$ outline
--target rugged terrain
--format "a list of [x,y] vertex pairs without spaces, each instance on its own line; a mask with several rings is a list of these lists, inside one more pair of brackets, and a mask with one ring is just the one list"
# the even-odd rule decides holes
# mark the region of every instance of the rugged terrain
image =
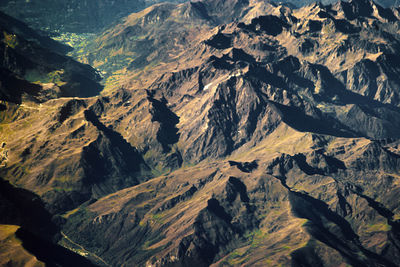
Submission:
[[[14,0],[2,0],[0,3],[0,10],[7,14],[24,21],[36,29],[62,33],[67,32],[81,33],[96,32],[115,23],[119,19],[157,3],[162,2],[186,2],[183,0],[172,0],[168,1],[160,0],[136,0],[132,1],[126,0],[85,0],[81,1],[73,0]],[[283,1],[274,1],[290,4],[295,7],[299,7],[315,2],[311,0],[285,0]],[[397,5],[396,0],[379,0],[378,3],[386,7]],[[333,0],[323,0],[322,3],[326,4],[336,2]],[[253,1],[244,0],[247,3]]]
[[[72,0],[39,0],[2,0],[0,4],[0,10],[14,17],[22,20],[36,29],[49,31],[72,32],[78,33],[87,32],[94,32],[98,31],[130,13],[140,11],[146,7],[161,1],[157,0],[136,0],[132,1],[126,0],[86,0],[82,1]],[[184,2],[181,0],[176,0],[168,2]]]
[[[371,1],[356,0],[329,5],[313,4],[297,9],[261,1],[232,1],[206,0],[180,4],[162,3],[130,15],[74,54],[81,60],[99,68],[107,76],[106,89],[95,97],[91,86],[79,87],[69,95],[58,94],[46,95],[23,90],[17,101],[4,97],[0,123],[1,157],[0,174],[8,188],[0,195],[9,200],[8,191],[21,190],[42,201],[34,209],[44,213],[45,224],[55,228],[46,240],[59,240],[59,244],[88,257],[94,264],[120,266],[397,266],[400,262],[400,208],[398,198],[400,187],[400,9],[383,7]],[[3,39],[4,48],[17,54],[22,38],[8,30]],[[40,236],[41,229],[25,223],[24,216],[9,215],[3,224],[19,225]],[[4,67],[11,75],[30,85],[35,84],[41,93],[45,87],[42,82],[33,83],[9,64]],[[4,226],[5,237],[11,238],[16,229]],[[9,212],[12,201],[5,202],[3,213]],[[74,62],[76,68],[91,68]],[[43,50],[47,46],[36,40]]]
[[0,12],[0,51],[2,56],[0,60],[1,83],[0,86],[0,99],[12,103],[21,104],[23,95],[28,96],[36,101],[43,101],[54,98],[68,96],[79,96],[84,97],[93,96],[99,93],[102,88],[98,83],[100,76],[93,68],[75,61],[64,55],[72,48],[60,44],[47,37],[38,34],[23,23],[12,18]]

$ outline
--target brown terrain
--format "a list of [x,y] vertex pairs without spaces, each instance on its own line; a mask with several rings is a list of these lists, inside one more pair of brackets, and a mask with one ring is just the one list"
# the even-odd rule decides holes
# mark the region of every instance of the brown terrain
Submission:
[[[400,266],[400,108],[400,8],[386,8],[367,0],[342,1],[331,5],[313,4],[297,9],[262,1],[223,0],[204,0],[179,4],[161,3],[130,15],[72,53],[78,59],[99,69],[105,75],[103,92],[94,69],[65,56],[66,48],[48,44],[49,40],[34,40],[25,33],[1,24],[0,47],[6,53],[0,71],[8,74],[1,77],[0,172],[4,186],[0,194],[0,212],[5,215],[0,228],[0,254],[2,240],[12,239],[14,248],[6,255],[23,248],[26,252],[15,262],[54,263],[42,250],[32,250],[29,244],[45,244],[62,256],[72,252],[62,250],[67,248],[85,257],[75,256],[75,265],[92,263],[103,266]],[[19,58],[28,58],[33,65],[20,64]],[[36,212],[43,214],[38,221],[32,220]],[[39,69],[37,81],[29,74]]]

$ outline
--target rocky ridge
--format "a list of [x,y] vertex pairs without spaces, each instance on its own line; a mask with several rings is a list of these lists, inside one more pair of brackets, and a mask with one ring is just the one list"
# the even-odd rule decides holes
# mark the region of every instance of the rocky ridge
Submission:
[[31,101],[42,102],[53,98],[78,96],[85,97],[96,95],[101,91],[102,87],[98,82],[101,78],[94,69],[87,65],[79,63],[64,55],[72,48],[60,44],[47,37],[41,36],[23,23],[12,18],[0,12],[0,30],[2,33],[0,37],[0,49],[2,56],[0,63],[1,80],[0,89],[0,99],[4,101],[21,104],[23,96],[27,98]]
[[[120,0],[113,1],[107,0],[96,1],[92,0],[77,1],[73,0],[63,1],[58,0],[54,1],[45,0],[40,1],[32,0],[28,1],[24,0],[3,0],[0,4],[0,10],[9,15],[28,23],[32,28],[53,32],[68,32],[81,33],[96,32],[100,31],[104,28],[116,23],[120,19],[134,12],[137,12],[152,5],[162,2],[167,2],[162,0],[139,0],[134,1]],[[284,3],[293,7],[301,7],[315,2],[310,0],[294,1],[286,0],[284,1],[274,1],[280,3]],[[376,2],[385,7],[397,6],[396,0],[380,0]],[[321,3],[327,4],[334,3],[334,0],[325,0]],[[181,3],[185,0],[168,1],[169,2]],[[244,3],[252,1],[241,1]]]
[[[48,31],[73,32],[77,33],[96,32],[113,23],[119,19],[133,12],[139,11],[160,1],[154,0],[137,0],[133,1],[123,0],[119,0],[115,1],[107,0],[96,1],[92,0],[76,1],[72,0],[66,1],[34,1],[17,0],[15,1],[5,0],[0,3],[0,10],[31,25],[33,28]],[[181,0],[177,0],[174,2],[182,2]]]
[[[153,76],[144,92],[137,83],[127,82],[123,91],[137,102],[140,94],[146,99],[142,103],[163,103],[178,118],[176,138],[167,144],[171,150],[167,150],[156,137],[140,132],[140,123],[133,127],[139,131],[132,136],[127,130],[137,121],[126,116],[113,125],[122,132],[126,139],[140,148],[151,140],[154,145],[145,147],[147,160],[172,151],[182,157],[182,166],[200,162],[196,167],[185,167],[135,187],[121,191],[100,200],[73,215],[67,222],[66,229],[80,229],[75,238],[113,264],[134,263],[150,266],[208,266],[214,264],[218,266],[275,266],[279,264],[298,266],[335,266],[345,263],[355,266],[395,266],[399,262],[398,241],[398,206],[396,201],[398,164],[397,140],[399,136],[397,122],[398,112],[396,67],[397,9],[385,9],[369,1],[354,1],[328,6],[319,4],[292,11],[276,5],[275,12],[252,18],[246,22],[235,22],[217,27],[201,40],[196,40],[172,62],[153,67],[141,79]],[[104,243],[104,239],[96,237],[96,232],[105,232],[109,243]],[[123,254],[122,248],[130,247],[131,255]],[[152,119],[160,124],[158,133],[162,132],[162,119]],[[118,206],[108,205],[111,198]],[[150,139],[136,139],[143,136]]]
[[[197,17],[199,8],[192,3],[179,5],[162,4],[130,16],[119,26],[104,33],[99,40],[99,54],[107,54],[109,46],[138,52],[135,40],[144,29],[155,31],[168,20],[172,32],[178,32],[179,19],[186,18],[184,31],[187,38],[181,46],[170,47],[162,35],[150,41],[158,44],[164,55],[159,65],[152,64],[147,51],[143,51],[145,71],[134,77],[135,66],[120,75],[118,86],[111,87],[99,96],[87,98],[56,98],[40,104],[16,105],[2,112],[1,137],[4,142],[1,175],[13,184],[37,192],[52,213],[62,215],[61,226],[66,236],[104,261],[97,264],[155,266],[274,266],[278,265],[307,266],[337,266],[345,263],[354,266],[395,266],[399,264],[399,207],[398,202],[400,157],[399,148],[398,54],[399,24],[398,8],[386,9],[370,1],[354,0],[330,5],[314,4],[295,10],[282,6],[252,2],[251,7],[236,5],[239,1],[225,1],[226,5],[234,7],[234,13],[227,9],[227,19],[221,24]],[[218,7],[221,2],[204,1],[203,5]],[[232,21],[229,14],[243,14],[239,21]],[[192,33],[188,20],[199,26]],[[194,35],[198,28],[208,32],[204,35]],[[163,23],[149,19],[159,17]]]

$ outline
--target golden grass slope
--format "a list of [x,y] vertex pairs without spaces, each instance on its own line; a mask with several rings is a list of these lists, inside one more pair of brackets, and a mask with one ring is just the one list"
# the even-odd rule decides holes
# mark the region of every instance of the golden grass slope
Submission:
[[0,225],[0,266],[21,267],[44,267],[45,265],[44,263],[38,260],[35,256],[31,254],[23,248],[22,243],[15,235],[15,233],[19,228],[19,226],[9,225]]

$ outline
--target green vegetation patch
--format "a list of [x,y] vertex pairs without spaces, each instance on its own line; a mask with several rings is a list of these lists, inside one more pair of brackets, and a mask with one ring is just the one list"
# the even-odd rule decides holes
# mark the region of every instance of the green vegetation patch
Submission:
[[367,233],[380,232],[387,232],[391,230],[391,226],[384,222],[380,223],[374,224],[369,224],[366,230]]
[[63,77],[65,72],[64,68],[59,70],[55,70],[46,74],[41,73],[36,71],[29,71],[26,73],[24,78],[28,81],[36,84],[49,83],[53,83],[57,85],[58,86],[62,86],[68,83],[63,80]]
[[163,223],[163,219],[164,215],[160,213],[155,213],[157,214],[153,214],[152,217],[152,221],[157,223],[161,223],[159,224]]
[[3,31],[3,35],[4,35],[3,41],[6,45],[7,46],[12,48],[15,49],[18,44],[17,36],[14,34],[10,34],[5,31]]
[[393,220],[396,221],[400,220],[400,214],[396,214],[393,216]]
[[166,237],[162,234],[160,233],[152,235],[143,245],[142,248],[144,250],[154,250],[150,248],[153,245],[158,243],[164,239]]
[[268,233],[264,233],[262,230],[258,229],[254,231],[248,233],[244,236],[247,241],[248,239],[249,246],[250,244],[252,248],[257,247],[262,243],[262,241],[268,237]]
[[89,41],[89,40],[93,38],[94,34],[88,33],[80,33],[62,32],[58,32],[59,34],[58,36],[52,37],[52,39],[60,42],[66,45],[68,45],[72,47],[77,48],[77,47],[82,48],[88,45]]
[[246,254],[247,250],[243,249],[237,249],[235,250],[227,256],[226,260],[224,260],[223,265],[232,266],[236,266],[241,264],[247,259],[243,257]]

